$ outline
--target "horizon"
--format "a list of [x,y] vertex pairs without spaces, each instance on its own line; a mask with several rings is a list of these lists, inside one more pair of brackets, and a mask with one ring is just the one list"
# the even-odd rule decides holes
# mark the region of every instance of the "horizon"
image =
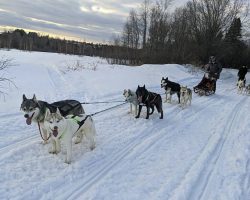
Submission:
[[[52,2],[38,0],[33,2],[29,2],[26,0],[16,0],[8,1],[0,0],[0,32],[8,31],[12,31],[16,29],[22,29],[26,32],[35,32],[41,35],[49,35],[49,37],[56,38],[78,41],[80,42],[95,43],[110,44],[115,34],[116,35],[121,34],[125,22],[131,9],[137,9],[142,2],[142,0],[137,0],[135,1],[129,0],[124,3],[120,0],[116,1],[112,0],[105,0],[101,2],[93,0],[78,1],[74,0],[69,2],[65,0],[56,0]],[[171,5],[171,9],[175,9],[175,8],[185,4],[188,0],[174,0]]]

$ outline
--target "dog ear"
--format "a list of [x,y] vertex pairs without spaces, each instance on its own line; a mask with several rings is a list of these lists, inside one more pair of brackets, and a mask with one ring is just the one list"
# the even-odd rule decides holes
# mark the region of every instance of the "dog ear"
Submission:
[[145,88],[145,84],[144,83],[143,88]]
[[26,101],[27,99],[24,93],[23,95],[23,101]]
[[37,100],[35,94],[34,94],[32,99],[36,102],[37,102]]
[[129,88],[128,90],[128,94],[131,94],[131,90]]
[[46,109],[45,115],[45,119],[49,119],[48,118],[51,113],[49,109]]
[[168,80],[168,77],[166,77],[166,80]]
[[62,116],[58,107],[57,106],[56,113],[57,114],[60,116]]

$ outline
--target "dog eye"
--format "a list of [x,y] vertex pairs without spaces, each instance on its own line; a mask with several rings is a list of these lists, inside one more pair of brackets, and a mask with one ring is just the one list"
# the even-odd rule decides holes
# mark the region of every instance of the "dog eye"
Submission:
[[50,121],[48,122],[52,124],[54,122]]
[[58,123],[61,121],[59,120],[55,121]]

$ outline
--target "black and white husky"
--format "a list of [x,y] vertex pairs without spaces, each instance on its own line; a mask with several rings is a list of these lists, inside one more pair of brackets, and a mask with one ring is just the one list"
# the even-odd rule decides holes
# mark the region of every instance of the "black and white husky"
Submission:
[[180,93],[180,103],[182,108],[186,107],[188,102],[189,102],[189,105],[191,105],[192,97],[192,90],[186,86],[181,86]]
[[85,135],[90,144],[90,148],[92,151],[95,147],[95,139],[96,133],[95,126],[93,120],[90,116],[83,114],[79,116],[75,116],[71,115],[64,117],[63,117],[60,112],[58,108],[55,113],[51,113],[49,109],[46,111],[44,124],[46,128],[51,136],[51,142],[52,146],[49,152],[57,154],[61,151],[61,141],[66,145],[66,149],[67,153],[66,154],[65,163],[71,164],[72,150],[72,138],[76,135],[77,137],[75,143],[80,143]]
[[39,127],[39,130],[41,127],[42,136],[45,143],[47,143],[48,137],[47,131],[44,125],[45,114],[48,109],[52,112],[55,112],[58,107],[60,111],[63,116],[65,116],[70,114],[77,115],[84,114],[84,110],[80,102],[79,102],[75,100],[66,100],[55,102],[51,104],[48,103],[44,101],[37,100],[35,95],[34,94],[32,99],[27,99],[25,95],[23,93],[23,100],[21,104],[21,108],[20,109],[25,113],[24,116],[26,120],[27,125],[31,125],[32,122],[38,123]]
[[[165,102],[168,102],[168,100],[171,104],[172,96],[172,95],[176,93],[178,97],[178,101],[180,104],[180,84],[173,82],[169,81],[168,78],[168,77],[164,79],[164,77],[162,77],[161,84],[161,88],[164,88],[166,93],[166,98]],[[168,97],[169,95],[169,99]]]

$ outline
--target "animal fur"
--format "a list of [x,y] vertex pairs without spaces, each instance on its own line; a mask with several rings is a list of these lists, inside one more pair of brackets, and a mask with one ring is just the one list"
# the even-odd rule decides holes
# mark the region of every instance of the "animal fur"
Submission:
[[[94,123],[92,118],[91,117],[84,114],[80,116],[68,116],[65,119],[60,112],[58,108],[55,113],[51,113],[48,109],[46,112],[45,117],[45,121],[44,123],[46,128],[51,135],[51,144],[52,144],[51,148],[49,152],[54,154],[58,154],[61,150],[61,140],[66,146],[66,150],[67,150],[66,154],[65,163],[71,164],[72,150],[72,138],[76,135],[77,135],[77,139],[76,139],[75,143],[79,143],[82,141],[84,134],[90,143],[90,148],[92,151],[95,147],[95,138],[96,132]],[[82,125],[78,124],[82,122],[84,122]],[[77,117],[77,119],[73,118]]]
[[26,120],[27,125],[31,125],[32,122],[39,123],[40,125],[43,138],[45,140],[44,143],[47,143],[48,137],[47,131],[44,125],[45,114],[47,110],[50,110],[51,112],[55,112],[58,107],[60,111],[63,116],[65,116],[71,114],[75,115],[79,115],[84,113],[84,110],[82,106],[79,101],[73,100],[68,100],[58,101],[51,104],[48,103],[44,101],[37,100],[35,94],[34,94],[32,99],[28,99],[23,93],[23,101],[22,101],[20,109],[25,113],[24,116]]
[[142,104],[144,104],[146,106],[147,110],[147,114],[146,119],[150,118],[149,117],[150,112],[150,108],[155,106],[158,112],[159,114],[160,112],[160,119],[163,119],[162,101],[162,99],[160,95],[152,92],[150,92],[145,88],[145,84],[143,87],[141,87],[138,85],[136,92],[137,97],[140,104],[139,106],[139,111],[137,116],[135,117],[139,119],[142,107],[141,103]]
[[178,98],[178,102],[180,103],[180,84],[173,82],[169,81],[168,78],[168,77],[164,79],[164,77],[162,77],[161,84],[161,88],[164,88],[166,93],[166,102],[168,102],[168,100],[171,104],[172,99],[172,95],[175,94],[177,94]]
[[183,109],[185,106],[186,108],[188,101],[190,106],[191,105],[192,97],[192,90],[186,86],[181,86],[180,92],[180,96],[181,106]]

